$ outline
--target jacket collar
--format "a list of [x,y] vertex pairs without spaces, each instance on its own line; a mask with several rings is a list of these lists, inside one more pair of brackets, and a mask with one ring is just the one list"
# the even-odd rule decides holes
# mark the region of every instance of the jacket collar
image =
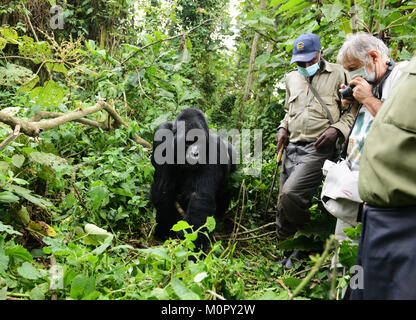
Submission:
[[334,70],[333,66],[327,61],[323,59],[322,60],[322,65],[321,63],[322,68],[321,69],[322,71],[333,72]]

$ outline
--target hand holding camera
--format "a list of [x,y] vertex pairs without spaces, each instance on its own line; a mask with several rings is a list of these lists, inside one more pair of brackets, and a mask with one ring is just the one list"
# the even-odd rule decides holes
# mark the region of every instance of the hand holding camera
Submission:
[[343,105],[348,105],[356,101],[364,105],[369,98],[374,98],[372,90],[372,85],[363,78],[361,77],[356,77],[347,85],[349,86],[342,85],[339,91],[341,95]]

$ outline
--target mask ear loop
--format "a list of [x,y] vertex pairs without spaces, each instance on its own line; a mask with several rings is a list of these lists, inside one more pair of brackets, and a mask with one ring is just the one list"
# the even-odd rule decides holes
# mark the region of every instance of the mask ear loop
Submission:
[[[366,79],[367,82],[374,86],[375,84],[375,80],[377,77],[377,70],[375,62],[374,65],[374,81],[369,81]],[[367,75],[371,75],[367,72],[366,66],[369,65],[368,53],[365,58],[365,65],[364,67],[366,71]]]

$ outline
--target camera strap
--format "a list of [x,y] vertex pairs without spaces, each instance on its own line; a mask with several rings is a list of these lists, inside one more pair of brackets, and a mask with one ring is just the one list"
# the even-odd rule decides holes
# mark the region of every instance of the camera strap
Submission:
[[335,123],[331,114],[329,110],[326,105],[322,99],[319,95],[317,91],[313,86],[312,83],[307,80],[309,79],[306,79],[308,85],[310,89],[311,90],[315,97],[322,106],[326,112],[327,114],[327,116],[331,124],[331,125]]
[[382,97],[383,87],[385,80],[388,78],[392,71],[395,65],[395,63],[391,58],[390,61],[387,62],[388,68],[382,78],[380,82],[374,89],[374,95],[377,99],[381,100]]

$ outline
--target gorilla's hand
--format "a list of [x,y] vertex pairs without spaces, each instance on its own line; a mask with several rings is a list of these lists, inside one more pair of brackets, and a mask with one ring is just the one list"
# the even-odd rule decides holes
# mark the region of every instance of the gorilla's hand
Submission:
[[335,144],[336,140],[340,133],[341,132],[337,129],[333,127],[329,127],[317,140],[314,144],[315,149],[318,150],[323,149],[332,145]]

